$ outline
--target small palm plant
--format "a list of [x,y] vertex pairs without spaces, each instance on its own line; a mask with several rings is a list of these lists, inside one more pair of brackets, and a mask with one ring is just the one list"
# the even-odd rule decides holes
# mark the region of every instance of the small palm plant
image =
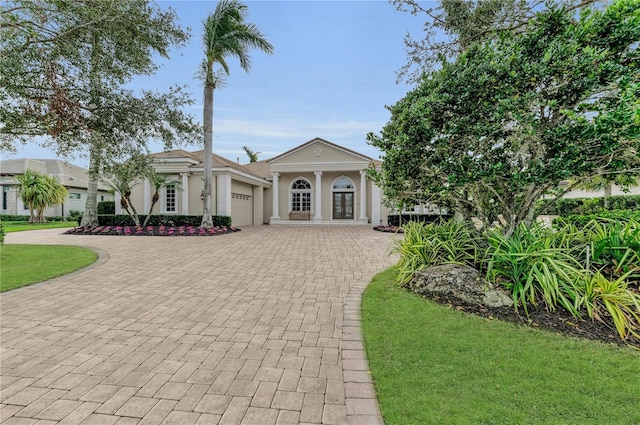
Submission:
[[46,208],[54,205],[62,204],[68,195],[67,189],[52,176],[47,176],[35,170],[28,169],[21,175],[15,177],[19,184],[18,193],[25,205],[29,207],[30,213],[29,223],[42,223],[46,222],[44,215]]

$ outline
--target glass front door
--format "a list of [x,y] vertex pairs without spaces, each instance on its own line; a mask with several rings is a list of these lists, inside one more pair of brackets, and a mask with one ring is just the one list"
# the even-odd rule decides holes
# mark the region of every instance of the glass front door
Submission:
[[333,192],[333,219],[353,219],[353,192]]

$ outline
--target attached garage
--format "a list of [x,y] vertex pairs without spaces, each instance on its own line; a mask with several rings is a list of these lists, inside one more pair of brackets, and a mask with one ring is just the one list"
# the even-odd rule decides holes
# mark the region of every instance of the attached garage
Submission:
[[232,226],[242,226],[253,225],[252,214],[253,210],[252,205],[252,196],[236,193],[232,193],[231,205],[232,217]]

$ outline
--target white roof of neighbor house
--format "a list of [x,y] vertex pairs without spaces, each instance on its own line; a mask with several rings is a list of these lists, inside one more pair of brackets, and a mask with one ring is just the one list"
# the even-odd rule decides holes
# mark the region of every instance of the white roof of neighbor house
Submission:
[[[88,185],[88,170],[65,161],[57,159],[43,159],[22,158],[0,161],[0,176],[8,177],[12,177],[16,175],[22,175],[26,169],[38,171],[43,174],[55,177],[59,183],[65,186],[75,188],[82,188],[86,189]],[[109,190],[106,185],[99,183],[98,188],[104,191]]]

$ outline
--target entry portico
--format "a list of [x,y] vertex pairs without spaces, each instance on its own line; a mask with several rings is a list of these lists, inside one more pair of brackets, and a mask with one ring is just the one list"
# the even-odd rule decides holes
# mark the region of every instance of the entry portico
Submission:
[[379,223],[381,210],[379,189],[366,178],[366,171],[372,164],[376,165],[379,161],[319,138],[315,138],[304,144],[264,162],[268,168],[272,182],[271,212],[265,211],[265,216],[269,213],[269,224],[321,223],[340,224],[356,224]]

